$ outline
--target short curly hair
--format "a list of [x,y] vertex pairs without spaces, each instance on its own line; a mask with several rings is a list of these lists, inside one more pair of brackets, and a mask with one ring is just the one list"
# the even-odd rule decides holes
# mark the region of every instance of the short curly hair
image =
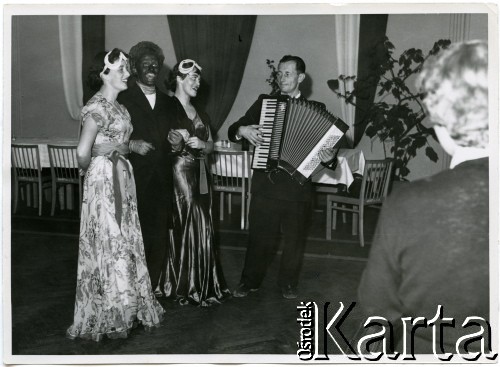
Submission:
[[[95,91],[95,92],[99,90],[103,84],[103,81],[100,75],[101,73],[108,74],[110,69],[106,68],[103,73],[103,71],[105,64],[104,59],[108,52],[104,51],[98,53],[94,58],[91,63],[89,67],[89,71],[87,77],[87,84],[91,90]],[[122,53],[127,57],[129,56],[120,49],[114,48],[111,52],[108,58],[109,62],[113,63],[120,57],[120,53]]]
[[160,69],[162,67],[165,58],[162,50],[159,46],[152,42],[148,41],[141,41],[135,45],[131,48],[129,53],[130,59],[129,58],[130,69],[132,73],[136,69],[135,65],[143,56],[147,54],[155,56],[158,60]]
[[417,79],[416,84],[424,94],[424,104],[430,116],[432,123],[446,127],[454,141],[459,145],[463,146],[485,148],[488,142],[488,49],[485,41],[469,41],[461,43],[456,43],[426,61],[420,74]]

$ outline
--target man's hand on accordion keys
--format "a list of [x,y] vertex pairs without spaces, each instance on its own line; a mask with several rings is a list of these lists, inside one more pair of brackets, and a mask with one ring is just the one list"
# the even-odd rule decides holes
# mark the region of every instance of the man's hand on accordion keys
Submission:
[[263,143],[264,141],[261,130],[259,129],[261,125],[249,125],[247,126],[240,126],[238,129],[238,135],[247,140],[252,144],[255,146],[257,146]]

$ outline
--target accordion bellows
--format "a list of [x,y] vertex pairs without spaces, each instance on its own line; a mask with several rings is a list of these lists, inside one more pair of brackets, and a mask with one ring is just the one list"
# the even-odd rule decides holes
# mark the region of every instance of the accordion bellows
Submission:
[[280,169],[285,171],[301,184],[305,183],[320,163],[318,152],[323,149],[335,147],[349,127],[340,119],[312,102],[290,98],[286,96],[278,96],[263,99],[260,119],[259,123],[263,136],[264,143],[255,148],[252,164],[252,169],[258,169],[268,171]]

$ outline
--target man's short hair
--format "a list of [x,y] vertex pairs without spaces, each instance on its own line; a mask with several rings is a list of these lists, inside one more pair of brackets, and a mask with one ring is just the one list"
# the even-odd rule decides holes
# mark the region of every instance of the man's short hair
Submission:
[[306,67],[305,63],[304,63],[303,59],[297,56],[289,55],[284,55],[279,62],[279,64],[291,61],[295,62],[297,72],[300,73],[305,73]]

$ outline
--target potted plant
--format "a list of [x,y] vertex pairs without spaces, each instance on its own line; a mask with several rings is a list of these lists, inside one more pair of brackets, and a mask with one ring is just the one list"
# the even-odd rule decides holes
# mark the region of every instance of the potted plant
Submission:
[[[433,162],[437,162],[438,156],[428,141],[429,137],[436,139],[433,129],[423,125],[423,121],[426,115],[422,102],[423,94],[413,91],[408,82],[410,77],[419,73],[425,60],[450,44],[450,40],[438,40],[426,55],[419,49],[411,48],[406,50],[396,59],[393,54],[395,47],[386,36],[381,46],[383,55],[378,66],[369,77],[359,80],[354,76],[347,76],[341,75],[336,79],[327,81],[329,86],[339,98],[344,99],[345,103],[356,105],[355,99],[366,98],[370,90],[377,90],[377,98],[368,108],[361,112],[361,124],[366,124],[365,134],[372,139],[378,137],[383,144],[385,157],[394,158],[394,179],[404,181],[409,173],[408,164],[417,154],[417,150],[424,147],[426,156]],[[345,88],[350,81],[354,81],[354,87],[352,91],[342,93],[339,87],[341,82]],[[390,144],[390,156],[387,152],[386,143]]]

